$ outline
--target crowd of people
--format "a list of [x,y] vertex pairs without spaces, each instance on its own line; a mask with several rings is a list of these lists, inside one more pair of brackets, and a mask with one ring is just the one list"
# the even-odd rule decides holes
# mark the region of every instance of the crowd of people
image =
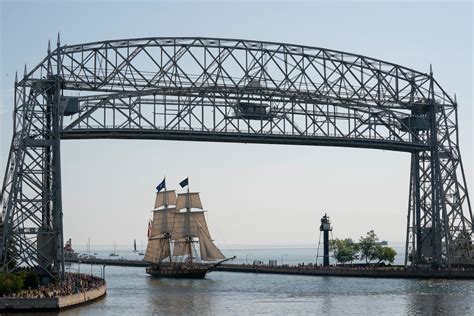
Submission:
[[96,289],[105,284],[104,280],[96,276],[76,273],[65,273],[65,279],[60,281],[47,283],[48,284],[41,285],[34,289],[30,288],[22,291],[18,294],[12,294],[12,296],[24,298],[53,298],[85,292],[91,290]]

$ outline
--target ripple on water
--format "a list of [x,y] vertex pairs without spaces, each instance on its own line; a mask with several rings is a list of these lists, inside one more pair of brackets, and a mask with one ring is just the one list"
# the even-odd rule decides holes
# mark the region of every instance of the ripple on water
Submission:
[[149,277],[142,268],[106,267],[106,277],[108,284],[108,293],[105,299],[96,303],[65,312],[64,315],[88,315],[92,314],[113,315],[187,314],[191,315],[238,314],[317,314],[321,313],[363,315],[372,314],[389,315],[420,314],[424,315],[441,314],[467,315],[474,314],[473,300],[474,296],[474,282],[458,280],[416,280],[322,277],[216,272],[210,273],[205,280],[186,280],[160,279]]

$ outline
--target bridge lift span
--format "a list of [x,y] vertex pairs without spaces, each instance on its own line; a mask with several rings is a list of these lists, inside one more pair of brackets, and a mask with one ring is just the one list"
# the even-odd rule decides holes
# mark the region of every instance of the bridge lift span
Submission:
[[473,258],[471,243],[473,219],[459,147],[456,100],[450,97],[436,81],[432,72],[424,73],[385,61],[335,50],[281,43],[213,38],[148,38],[116,40],[61,46],[59,39],[54,50],[48,45],[47,55],[38,65],[15,80],[13,135],[1,193],[0,258],[4,271],[13,271],[24,265],[34,266],[54,277],[64,274],[60,146],[62,139],[152,139],[355,147],[402,151],[411,154],[410,183],[407,224],[406,264],[442,266],[468,262]]

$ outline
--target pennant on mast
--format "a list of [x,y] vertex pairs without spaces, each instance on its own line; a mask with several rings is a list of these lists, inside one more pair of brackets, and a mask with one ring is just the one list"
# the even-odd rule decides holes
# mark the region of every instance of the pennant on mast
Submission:
[[183,180],[179,183],[182,189],[183,188],[186,186],[188,186],[189,182],[189,180],[188,180],[189,178],[187,178]]
[[159,192],[163,189],[166,189],[166,178],[164,178],[160,184],[156,187],[157,192]]

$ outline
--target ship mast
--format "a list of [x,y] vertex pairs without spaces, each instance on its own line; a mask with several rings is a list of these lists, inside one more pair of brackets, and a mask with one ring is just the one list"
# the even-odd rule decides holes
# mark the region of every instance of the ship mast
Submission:
[[[164,199],[165,206],[164,211],[165,212],[164,217],[164,221],[166,221],[166,228],[167,232],[165,232],[164,237],[165,238],[168,245],[169,256],[170,266],[172,265],[171,244],[171,239],[170,241],[171,235],[169,231],[168,218],[168,204],[169,206],[168,196],[169,195],[165,194]],[[163,179],[165,180],[165,184],[164,186],[165,192],[167,191],[166,184],[166,177]]]
[[191,265],[193,263],[193,259],[192,246],[191,247],[192,242],[192,238],[190,232],[191,211],[189,200],[190,194],[189,196],[190,191],[189,186],[189,177],[187,177],[188,181],[187,187],[186,206],[187,204],[186,217],[186,229],[187,239],[190,257],[190,261]]
[[[198,252],[194,245],[199,241],[201,260],[215,260],[225,258],[219,250],[214,244],[211,238],[204,215],[204,211],[192,211],[192,208],[203,209],[198,192],[192,193],[188,184],[188,178],[180,182],[181,188],[187,187],[185,192],[173,197],[172,195],[167,196],[168,200],[165,202],[164,194],[157,197],[157,202],[155,202],[155,208],[166,203],[172,203],[170,199],[176,199],[174,203],[176,207],[167,211],[171,212],[167,215],[162,211],[156,214],[156,220],[155,225],[162,222],[161,231],[158,226],[155,226],[153,236],[158,236],[161,234],[163,242],[169,240],[163,238],[166,232],[170,234],[169,241],[174,243],[174,247],[163,244],[154,246],[158,249],[162,249],[168,252],[169,246],[173,251],[173,257],[183,256],[187,256],[186,261],[190,264],[194,263],[195,259],[194,254]],[[166,227],[166,221],[174,223],[169,231]],[[159,258],[166,259],[164,251]]]
[[[149,230],[149,239],[145,255],[144,260],[155,264],[159,264],[165,261],[166,257],[170,256],[170,264],[173,264],[173,259],[171,253],[172,232],[173,230],[170,224],[173,224],[175,212],[175,208],[170,206],[176,204],[176,199],[175,190],[167,191],[165,180],[162,181],[161,187],[156,194],[154,210],[153,211],[153,220],[150,225]],[[159,192],[164,189],[166,191]]]

